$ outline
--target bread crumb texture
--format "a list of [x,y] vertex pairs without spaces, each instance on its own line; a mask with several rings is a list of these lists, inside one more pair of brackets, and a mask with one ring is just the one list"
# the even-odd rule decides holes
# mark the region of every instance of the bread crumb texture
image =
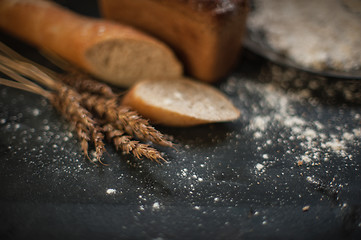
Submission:
[[[237,119],[240,113],[227,98],[224,94],[212,86],[194,81],[190,79],[179,78],[168,80],[158,80],[154,81],[150,80],[143,81],[136,85],[131,93],[133,97],[125,101],[138,111],[151,119],[166,125],[171,125],[183,118],[185,119],[181,125],[194,125],[204,123],[230,121]],[[159,110],[159,115],[149,115],[148,111],[142,111],[143,104],[148,106],[147,110],[154,108]],[[168,122],[161,121],[166,118]]]
[[154,42],[139,41],[135,39],[112,39],[110,40],[98,43],[87,51],[86,56],[88,60],[96,71],[95,74],[99,77],[107,79],[113,84],[126,87],[130,86],[144,77],[152,78],[161,77],[175,77],[181,75],[182,71],[182,66],[171,52],[169,49],[153,43]]

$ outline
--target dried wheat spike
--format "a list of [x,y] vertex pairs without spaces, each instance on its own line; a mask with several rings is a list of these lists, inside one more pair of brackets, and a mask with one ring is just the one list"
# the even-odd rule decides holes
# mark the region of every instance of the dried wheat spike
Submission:
[[59,85],[57,89],[57,93],[53,99],[49,99],[59,112],[60,111],[65,118],[71,121],[71,119],[75,119],[80,122],[81,122],[90,130],[94,130],[96,124],[90,112],[79,104],[81,99],[80,96],[77,92],[70,88],[63,85]]
[[93,141],[96,152],[96,157],[98,161],[102,164],[101,158],[105,150],[104,144],[103,142],[104,136],[90,112],[88,111],[80,105],[80,95],[74,90],[63,85],[59,85],[57,93],[54,93],[50,99],[52,104],[71,124],[75,125],[77,132],[79,138],[81,142],[81,147],[88,159],[90,159],[88,153],[88,144],[91,139]]
[[140,116],[134,111],[130,110],[128,107],[120,105],[120,104],[117,98],[113,98],[109,99],[99,96],[84,93],[82,96],[82,103],[86,108],[96,112],[100,117],[115,125],[117,129],[124,130],[128,135],[135,136],[142,140],[150,141],[157,144],[164,146],[172,147],[173,143],[167,140],[164,135],[150,125],[148,121],[144,119]]
[[[92,161],[90,157],[89,156],[88,147],[89,149],[90,136],[90,132],[88,126],[81,120],[83,119],[78,116],[80,115],[73,115],[67,114],[67,107],[65,103],[61,97],[55,93],[54,93],[51,98],[49,98],[50,102],[75,129],[77,134],[80,141],[81,147],[83,151],[85,156],[91,161]],[[93,120],[88,120],[85,122],[90,122]]]
[[[71,124],[75,125],[75,128],[79,139],[81,143],[81,147],[85,155],[91,162],[95,163],[95,161],[90,158],[88,153],[89,143],[92,140],[94,144],[95,149],[96,161],[102,164],[102,165],[106,165],[101,160],[102,155],[105,151],[104,142],[103,144],[104,136],[99,127],[94,128],[92,132],[92,134],[86,127],[83,123],[79,122],[78,123],[76,119],[71,120]],[[92,136],[92,139],[90,139],[90,136]]]
[[122,151],[122,152],[127,154],[131,153],[138,159],[142,159],[142,157],[144,157],[156,162],[160,164],[162,160],[163,161],[166,162],[166,161],[157,150],[153,148],[146,144],[139,143],[138,141],[133,140],[132,141],[130,136],[124,135],[124,132],[116,129],[110,124],[108,124],[104,126],[103,130],[105,133],[109,141],[112,141],[116,149]]
[[81,92],[85,92],[97,94],[107,97],[111,98],[113,97],[117,97],[118,95],[113,92],[111,88],[106,84],[95,80],[83,73],[73,72],[72,73],[62,74],[61,73],[58,77],[61,81],[70,86],[76,89],[77,91]]

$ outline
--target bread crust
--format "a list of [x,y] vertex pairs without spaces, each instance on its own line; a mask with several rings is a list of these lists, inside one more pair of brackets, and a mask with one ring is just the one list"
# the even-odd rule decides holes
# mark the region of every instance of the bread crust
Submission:
[[[111,40],[117,39],[144,42],[152,45],[156,48],[162,49],[169,61],[171,61],[175,69],[174,76],[178,76],[182,74],[182,67],[170,49],[164,44],[130,27],[101,19],[95,19],[79,15],[56,4],[48,1],[26,0],[0,0],[0,28],[38,47],[55,53],[69,61],[102,78],[102,73],[97,71],[96,67],[90,63],[86,56],[87,51],[97,44]],[[112,81],[113,85],[118,83]]]
[[213,82],[226,75],[236,62],[241,48],[242,40],[245,29],[245,25],[248,9],[248,5],[246,0],[137,0],[100,0],[99,4],[102,14],[107,18],[128,24],[143,30],[151,34],[164,41],[175,50],[177,54],[185,64],[188,73],[198,79],[208,82]]

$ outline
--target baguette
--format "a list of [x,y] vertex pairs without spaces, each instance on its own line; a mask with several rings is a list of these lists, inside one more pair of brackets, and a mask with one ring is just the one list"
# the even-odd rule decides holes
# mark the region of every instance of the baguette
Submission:
[[223,93],[209,85],[184,78],[180,78],[170,81],[165,79],[161,80],[147,80],[141,81],[134,85],[124,97],[122,103],[129,106],[154,123],[169,126],[183,127],[216,122],[223,122],[235,120],[239,117],[240,112],[226,97]]
[[163,43],[141,32],[130,27],[105,20],[86,17],[72,12],[52,2],[40,0],[0,0],[0,28],[40,48],[54,53],[103,80],[114,85],[125,87],[131,86],[135,82],[145,77],[150,78],[164,77],[169,79],[182,75],[182,67],[172,51]]
[[172,47],[185,65],[186,72],[195,78],[208,82],[214,82],[227,75],[236,62],[241,48],[242,39],[244,35],[248,10],[247,0],[98,0],[102,15],[106,18],[114,20],[134,26],[151,34],[160,39]]

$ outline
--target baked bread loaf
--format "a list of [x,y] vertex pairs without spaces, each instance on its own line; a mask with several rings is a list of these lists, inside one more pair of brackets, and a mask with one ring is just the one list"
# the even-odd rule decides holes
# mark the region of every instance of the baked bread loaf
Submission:
[[174,49],[176,53],[184,63],[187,72],[194,77],[201,80],[209,82],[213,82],[227,74],[236,61],[241,47],[241,42],[245,29],[246,18],[248,10],[247,0],[99,0],[99,4],[103,17],[134,26],[151,34],[162,40]]
[[0,0],[0,28],[38,47],[55,53],[61,57],[91,73],[101,79],[115,85],[126,87],[143,78],[170,78],[182,75],[182,66],[168,46],[157,40],[130,27],[104,20],[81,16],[49,1],[37,0]]
[[215,122],[222,122],[235,120],[239,117],[240,113],[222,92],[207,84],[184,78],[180,78],[175,80],[170,81],[166,79],[160,80],[147,80],[141,81],[134,85],[124,97],[122,103],[129,106],[134,109],[142,115],[155,123],[170,126],[184,127]]

